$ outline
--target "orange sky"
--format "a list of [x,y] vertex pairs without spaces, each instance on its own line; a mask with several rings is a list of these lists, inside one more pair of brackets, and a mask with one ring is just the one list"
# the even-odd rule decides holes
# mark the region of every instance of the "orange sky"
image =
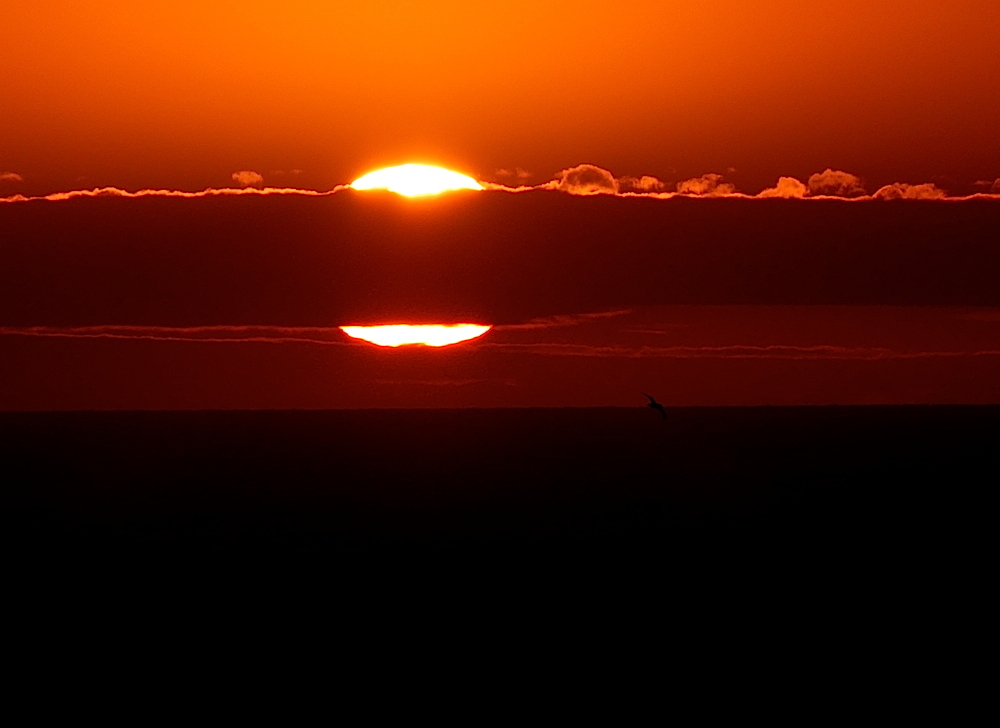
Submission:
[[499,167],[531,170],[536,183],[573,164],[590,161],[621,175],[652,174],[670,182],[715,171],[753,194],[785,174],[801,178],[831,166],[866,177],[871,188],[890,182],[935,182],[957,194],[976,181],[1000,178],[1000,53],[1000,6],[993,0],[815,4],[780,0],[764,3],[608,2],[379,2],[125,2],[8,3],[0,26],[1,172],[23,177],[0,182],[0,195],[108,185],[192,189],[230,184],[234,170],[256,170],[271,184],[325,189],[379,166],[407,161],[435,161],[489,180]]

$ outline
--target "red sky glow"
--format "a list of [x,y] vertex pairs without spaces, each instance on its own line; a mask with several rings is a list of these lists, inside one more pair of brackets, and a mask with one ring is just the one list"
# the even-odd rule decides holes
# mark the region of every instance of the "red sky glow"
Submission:
[[449,0],[380,3],[225,1],[13,3],[0,26],[4,131],[0,138],[0,409],[118,409],[631,406],[642,391],[669,405],[1000,403],[1000,130],[995,113],[1000,106],[1000,6],[994,0],[885,2],[712,4],[651,0],[616,5],[590,0],[472,4]]

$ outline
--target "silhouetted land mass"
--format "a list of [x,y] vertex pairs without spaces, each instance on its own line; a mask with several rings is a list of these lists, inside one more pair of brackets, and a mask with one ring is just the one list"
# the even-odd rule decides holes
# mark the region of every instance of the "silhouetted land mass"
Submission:
[[832,566],[878,578],[904,570],[947,569],[985,551],[998,472],[999,407],[670,408],[666,422],[648,409],[569,409],[1,413],[0,456],[4,464],[2,525],[11,562],[152,565],[308,563],[333,571],[388,562],[416,567],[443,560],[478,570],[490,562],[561,569],[601,564],[658,579],[721,563],[748,569],[780,567],[794,573]]

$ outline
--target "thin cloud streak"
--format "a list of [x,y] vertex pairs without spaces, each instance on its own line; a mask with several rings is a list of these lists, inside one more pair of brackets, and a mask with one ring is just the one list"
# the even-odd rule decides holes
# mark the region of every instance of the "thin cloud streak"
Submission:
[[555,343],[491,343],[483,343],[484,347],[503,349],[521,353],[552,356],[611,358],[730,359],[835,360],[858,360],[871,361],[893,359],[933,358],[938,357],[1000,356],[1000,350],[950,351],[900,351],[879,347],[846,347],[830,345],[799,346],[789,345],[775,345],[757,346],[751,345],[640,347]]
[[154,341],[225,343],[295,343],[356,346],[338,327],[225,326],[177,327],[146,326],[103,325],[82,327],[0,327],[0,336],[13,336],[47,338],[143,340]]
[[[550,356],[603,358],[728,359],[824,360],[876,361],[880,360],[1000,356],[1000,349],[960,351],[925,350],[910,351],[879,347],[851,347],[832,345],[717,345],[635,346],[564,343],[487,342],[479,343],[481,348],[508,353]],[[365,346],[346,337],[337,327],[223,326],[177,327],[105,325],[82,327],[0,327],[0,336],[66,339],[98,339],[196,343],[228,343],[307,344],[330,346]],[[597,319],[625,315],[627,310],[602,313],[562,317],[496,328],[500,331],[526,331],[581,324]]]
[[197,198],[246,195],[255,196],[284,195],[296,195],[316,197],[329,196],[343,189],[347,189],[349,185],[338,185],[329,191],[319,191],[297,188],[257,187],[233,188],[209,188],[198,192],[158,189],[145,189],[133,192],[113,187],[96,188],[89,190],[75,190],[39,196],[14,195],[0,199],[0,203],[14,203],[43,200],[48,201],[62,201],[78,198],[115,197],[128,198],[157,197],[188,198]]
[[630,308],[604,312],[568,315],[560,315],[532,320],[522,324],[510,324],[494,326],[493,330],[498,332],[511,331],[541,330],[571,326],[575,326],[595,321],[627,315],[633,312]]
[[404,386],[418,385],[436,387],[454,387],[493,383],[493,380],[481,378],[470,378],[466,379],[378,379],[372,380],[372,383],[377,385]]

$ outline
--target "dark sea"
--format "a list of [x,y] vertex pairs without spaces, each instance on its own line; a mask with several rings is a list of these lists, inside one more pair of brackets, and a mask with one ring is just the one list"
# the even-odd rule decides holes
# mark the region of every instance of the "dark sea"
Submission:
[[797,573],[826,569],[878,578],[882,574],[956,568],[988,551],[995,519],[993,494],[1000,480],[1000,407],[996,406],[669,408],[666,418],[647,408],[300,411],[185,411],[0,413],[2,528],[9,559],[24,568],[99,564],[120,569],[315,568],[351,573],[382,566],[397,569],[623,570],[664,575],[716,569]]

